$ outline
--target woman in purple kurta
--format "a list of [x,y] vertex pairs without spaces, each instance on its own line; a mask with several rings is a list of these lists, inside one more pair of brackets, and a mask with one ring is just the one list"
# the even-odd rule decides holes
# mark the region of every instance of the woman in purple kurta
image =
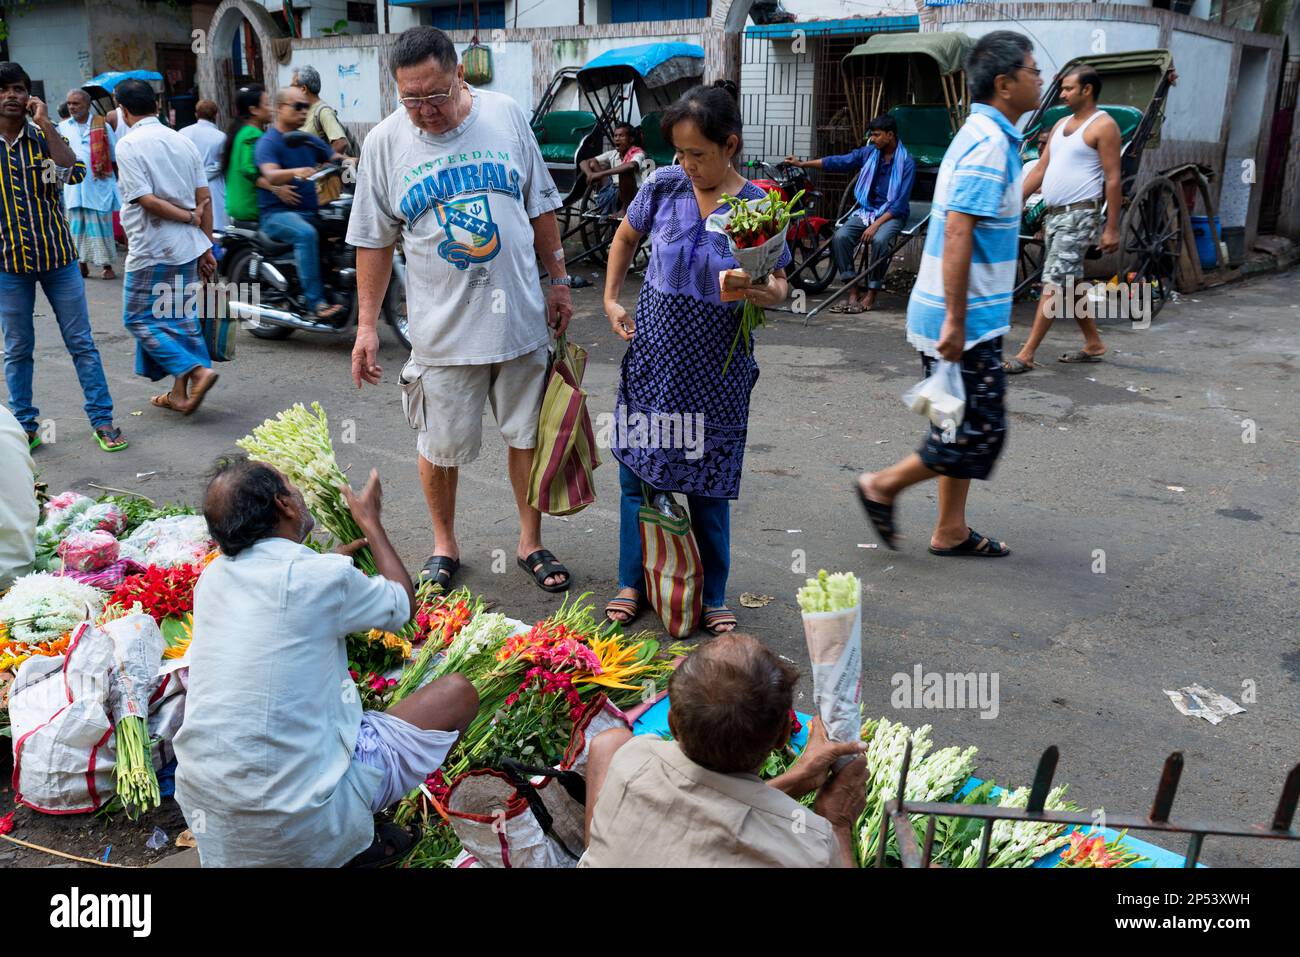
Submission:
[[[720,301],[718,272],[739,267],[723,235],[706,230],[706,216],[725,209],[722,194],[756,201],[766,194],[737,173],[732,162],[740,147],[740,115],[732,94],[718,87],[698,87],[664,112],[664,135],[675,145],[680,165],[659,168],[638,191],[611,247],[604,306],[616,333],[631,343],[622,362],[611,451],[621,464],[620,593],[605,609],[612,621],[628,622],[641,610],[645,590],[637,514],[644,488],[686,494],[703,568],[704,628],[714,634],[734,628],[737,620],[724,603],[729,561],[729,501],[738,497],[749,414],[749,397],[759,373],[756,360],[740,344],[723,374],[740,319],[740,303]],[[649,262],[632,321],[617,300],[633,253],[645,233],[650,239]],[[789,294],[783,271],[791,256],[786,249],[768,283],[753,286],[745,296],[763,307],[778,304]]]

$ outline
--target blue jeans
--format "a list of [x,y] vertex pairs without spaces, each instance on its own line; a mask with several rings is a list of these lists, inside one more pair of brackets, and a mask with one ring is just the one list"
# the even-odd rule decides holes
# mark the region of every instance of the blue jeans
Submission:
[[[707,609],[724,606],[730,559],[729,537],[729,499],[687,496],[692,528],[700,555],[703,572],[703,604]],[[619,588],[635,588],[642,596],[646,594],[638,513],[643,499],[641,478],[620,462],[620,481]]]
[[274,241],[293,244],[298,275],[304,291],[308,310],[315,310],[325,300],[320,270],[319,235],[312,221],[312,214],[289,211],[276,211],[261,214],[261,229]]
[[84,282],[77,263],[73,262],[61,268],[44,272],[20,274],[0,271],[0,324],[3,328],[5,348],[4,369],[11,411],[26,431],[36,431],[40,412],[32,403],[35,334],[33,317],[36,285],[40,284],[53,309],[64,343],[73,361],[85,401],[84,409],[93,428],[113,425],[113,404],[89,321]]
[[[858,271],[854,263],[854,253],[861,238],[867,227],[861,217],[856,213],[837,228],[832,241],[832,251],[839,278],[842,282],[853,278]],[[881,289],[890,261],[887,255],[898,233],[904,228],[905,222],[898,219],[891,219],[878,227],[871,243],[867,261],[879,260],[867,275],[867,288]]]

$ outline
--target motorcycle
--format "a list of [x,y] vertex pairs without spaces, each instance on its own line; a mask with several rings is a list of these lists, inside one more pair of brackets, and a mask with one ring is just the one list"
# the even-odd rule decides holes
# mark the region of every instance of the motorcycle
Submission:
[[805,210],[805,214],[792,220],[786,237],[793,261],[787,271],[792,285],[814,294],[822,292],[828,288],[834,278],[835,268],[828,241],[834,234],[835,224],[827,218],[811,214],[822,194],[811,187],[810,178],[804,169],[784,163],[774,166],[760,160],[752,160],[743,165],[750,171],[764,174],[758,178],[750,177],[754,185],[765,191],[777,190],[785,201],[802,190],[803,194],[796,208]]
[[[328,300],[345,307],[332,321],[319,318],[309,310],[298,277],[293,244],[273,241],[255,222],[232,220],[221,235],[218,265],[218,276],[234,290],[234,298],[227,304],[231,317],[242,319],[245,328],[255,337],[271,340],[285,339],[298,330],[336,336],[353,334],[357,323],[359,302],[356,280],[356,250],[345,240],[353,199],[350,187],[345,185],[345,193],[318,208],[316,224],[320,238],[321,274]],[[393,273],[381,312],[405,348],[410,348],[406,296],[406,262],[399,242],[393,256]],[[306,180],[313,185],[329,175],[342,175],[342,165],[327,164]]]

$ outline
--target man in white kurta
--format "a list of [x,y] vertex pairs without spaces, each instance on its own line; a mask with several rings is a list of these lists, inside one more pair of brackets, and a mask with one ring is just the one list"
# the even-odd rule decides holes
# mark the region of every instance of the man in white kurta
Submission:
[[213,230],[224,230],[227,222],[225,203],[225,183],[221,168],[221,158],[227,138],[226,133],[217,126],[218,105],[212,100],[200,100],[196,105],[197,122],[178,131],[192,141],[198,149],[203,160],[205,173],[212,198],[213,220]]
[[69,143],[79,161],[84,162],[88,173],[81,182],[64,186],[64,199],[68,214],[69,228],[78,253],[82,275],[88,277],[90,266],[99,267],[103,279],[117,278],[112,268],[117,255],[111,214],[120,208],[116,187],[117,183],[112,167],[100,164],[98,170],[92,158],[92,136],[103,130],[110,162],[114,159],[118,132],[112,121],[92,113],[89,96],[82,90],[74,89],[68,93],[66,101],[71,116],[58,124],[57,130]]

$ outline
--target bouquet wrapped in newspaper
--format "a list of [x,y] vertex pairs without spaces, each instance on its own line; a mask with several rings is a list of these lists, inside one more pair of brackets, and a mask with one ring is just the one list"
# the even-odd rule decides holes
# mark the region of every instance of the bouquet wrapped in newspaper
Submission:
[[[723,302],[741,299],[745,285],[763,283],[776,267],[785,248],[785,239],[790,221],[803,213],[793,207],[802,195],[802,190],[789,200],[784,200],[776,190],[771,190],[765,199],[750,201],[723,194],[719,199],[729,207],[727,211],[710,215],[706,222],[706,230],[726,236],[732,254],[739,264],[741,275],[735,270],[725,270],[719,275],[720,297]],[[762,307],[747,300],[741,311],[740,321],[723,369],[725,375],[738,344],[743,341],[747,352],[752,352],[752,331],[765,325],[766,317]]]
[[[851,573],[830,574],[821,569],[816,579],[808,579],[806,586],[797,593],[812,669],[814,702],[829,740],[837,742],[853,742],[859,740],[861,732],[861,686],[862,678],[860,581]],[[848,763],[849,757],[838,763]]]

